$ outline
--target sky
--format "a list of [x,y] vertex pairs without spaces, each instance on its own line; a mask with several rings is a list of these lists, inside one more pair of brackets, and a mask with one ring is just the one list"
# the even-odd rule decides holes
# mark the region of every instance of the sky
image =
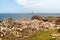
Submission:
[[0,0],[0,13],[32,13],[32,9],[33,11],[33,13],[60,13],[60,0]]

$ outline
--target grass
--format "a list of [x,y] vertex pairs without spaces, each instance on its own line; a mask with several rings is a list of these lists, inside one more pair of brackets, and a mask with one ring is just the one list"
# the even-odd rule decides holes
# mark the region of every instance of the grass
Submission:
[[53,38],[52,39],[51,34],[56,33],[58,33],[58,30],[56,28],[55,30],[51,30],[39,32],[35,35],[29,37],[27,40],[60,40],[60,38]]
[[7,37],[5,37],[1,40],[11,40],[11,38]]
[[59,33],[60,33],[60,29],[57,29]]

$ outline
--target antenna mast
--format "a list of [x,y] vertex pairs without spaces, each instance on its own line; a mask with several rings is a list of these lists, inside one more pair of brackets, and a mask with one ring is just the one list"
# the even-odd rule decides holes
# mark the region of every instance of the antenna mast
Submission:
[[33,11],[32,9],[32,13],[33,15]]

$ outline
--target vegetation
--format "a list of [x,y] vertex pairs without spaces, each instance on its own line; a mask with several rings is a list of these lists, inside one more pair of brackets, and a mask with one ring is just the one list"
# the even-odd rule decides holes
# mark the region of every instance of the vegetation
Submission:
[[[60,31],[60,29],[54,29],[54,30],[42,31],[38,32],[38,33],[33,35],[26,39],[29,40],[60,40],[60,38],[52,38],[51,34],[55,33],[59,33]],[[13,40],[11,39],[13,38],[11,34],[9,37],[3,37],[3,40]]]
[[60,29],[58,29],[58,32],[60,32]]
[[40,32],[37,34],[33,36],[31,36],[27,39],[30,40],[60,40],[60,38],[52,38],[51,34],[56,33],[58,33],[58,30],[54,29],[56,30],[51,30]]
[[5,37],[1,40],[11,40],[9,37]]

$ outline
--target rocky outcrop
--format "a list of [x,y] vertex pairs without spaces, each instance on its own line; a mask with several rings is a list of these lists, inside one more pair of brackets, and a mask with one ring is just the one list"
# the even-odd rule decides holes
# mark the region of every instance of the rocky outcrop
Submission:
[[41,20],[45,22],[47,21],[52,22],[58,25],[60,25],[60,17],[49,16],[45,17],[41,16],[34,16],[30,19],[34,20],[33,19]]
[[43,20],[44,22],[48,21],[48,18],[47,17],[39,16],[34,16],[30,19],[34,20],[33,19]]
[[43,18],[38,16],[34,16],[31,18],[32,20],[35,19],[41,20]]
[[[47,30],[54,29],[57,27],[57,24],[53,22],[56,19],[54,18],[54,20],[52,20],[52,22],[48,20],[53,19],[53,18],[50,17],[40,17],[40,16],[33,16],[31,19],[17,19],[17,20],[14,20],[12,18],[8,18],[4,20],[0,23],[0,38],[2,38],[2,37],[9,37],[12,36],[12,40],[18,39],[17,40],[25,40],[28,37],[37,33],[38,32],[42,30],[48,29]],[[56,18],[58,20],[58,19]],[[56,21],[55,21],[56,22]],[[13,35],[13,36],[12,35]]]

